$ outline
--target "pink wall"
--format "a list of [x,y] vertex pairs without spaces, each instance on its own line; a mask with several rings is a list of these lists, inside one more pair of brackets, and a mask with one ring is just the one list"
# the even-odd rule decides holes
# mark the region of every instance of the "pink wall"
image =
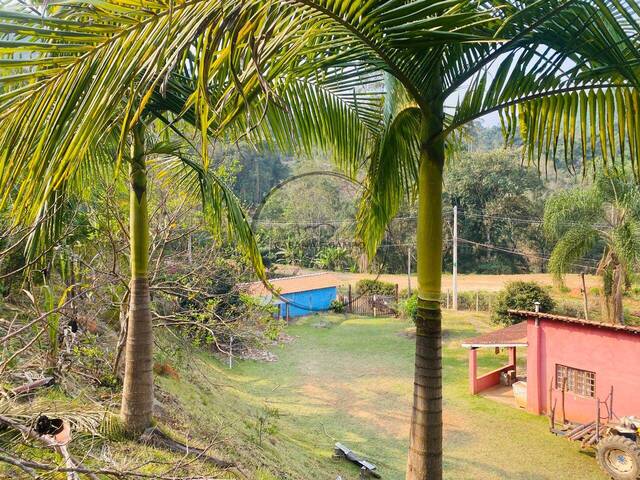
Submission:
[[[560,419],[561,392],[555,388],[555,374],[556,364],[596,372],[596,397],[604,401],[614,386],[613,409],[615,414],[620,417],[626,415],[640,415],[640,335],[622,331],[616,331],[596,326],[592,327],[553,320],[539,319],[539,327],[533,318],[528,321],[527,398],[528,410],[534,413],[549,413],[549,385],[553,380],[552,402],[557,398],[556,419]],[[583,422],[595,420],[597,400],[593,398],[582,397],[567,391],[565,399],[566,416],[568,420]]]
[[509,364],[479,377],[477,375],[477,349],[473,348],[469,350],[469,382],[471,394],[477,394],[484,390],[497,385],[500,383],[500,376],[502,372],[516,369],[516,347],[509,347]]

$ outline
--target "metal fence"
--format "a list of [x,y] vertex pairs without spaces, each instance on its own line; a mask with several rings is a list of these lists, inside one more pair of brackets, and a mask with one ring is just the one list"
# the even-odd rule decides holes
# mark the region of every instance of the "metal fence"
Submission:
[[353,294],[349,288],[349,294],[341,296],[339,300],[345,305],[345,312],[355,314],[373,316],[398,316],[398,290],[397,287],[395,295],[362,294],[363,295]]

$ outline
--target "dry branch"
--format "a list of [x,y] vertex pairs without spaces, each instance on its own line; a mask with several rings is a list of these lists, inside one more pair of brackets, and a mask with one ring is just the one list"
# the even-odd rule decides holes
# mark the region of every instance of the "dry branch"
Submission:
[[141,442],[158,448],[162,448],[176,453],[189,454],[198,456],[202,461],[210,463],[220,468],[225,469],[235,468],[236,464],[215,458],[208,455],[205,450],[199,449],[194,447],[190,447],[172,439],[155,427],[151,427],[146,430],[140,438]]

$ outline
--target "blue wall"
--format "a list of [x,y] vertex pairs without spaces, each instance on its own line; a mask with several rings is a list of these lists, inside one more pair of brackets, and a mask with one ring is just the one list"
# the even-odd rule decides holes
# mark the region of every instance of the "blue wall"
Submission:
[[[292,302],[289,305],[289,317],[291,318],[325,311],[330,309],[331,302],[337,298],[337,286],[307,291],[284,294],[282,297]],[[286,318],[286,303],[280,304],[280,313],[282,318]]]

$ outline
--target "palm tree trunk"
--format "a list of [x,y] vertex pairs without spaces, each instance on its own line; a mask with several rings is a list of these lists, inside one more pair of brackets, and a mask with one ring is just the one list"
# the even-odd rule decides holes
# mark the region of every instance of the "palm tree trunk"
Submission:
[[441,108],[435,108],[423,118],[421,136],[422,143],[419,176],[419,200],[417,234],[418,305],[416,323],[416,342],[414,392],[409,451],[406,480],[442,480],[442,370],[441,347],[441,308],[440,304],[442,261],[442,188],[444,157],[444,141],[432,141],[432,136],[442,130]]
[[623,295],[625,287],[625,277],[622,265],[619,264],[615,266],[613,274],[612,299],[613,323],[624,325]]
[[125,367],[121,414],[125,429],[131,433],[139,433],[149,426],[152,419],[153,397],[153,341],[148,274],[149,238],[148,212],[146,187],[147,183],[144,147],[144,126],[134,127],[131,164],[130,169],[130,258],[131,264],[130,305],[125,354]]

